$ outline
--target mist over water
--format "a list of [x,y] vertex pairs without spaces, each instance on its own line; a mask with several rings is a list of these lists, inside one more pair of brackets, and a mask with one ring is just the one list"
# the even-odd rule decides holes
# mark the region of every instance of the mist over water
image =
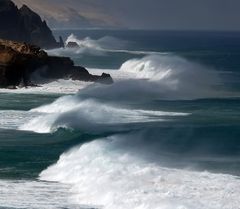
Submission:
[[126,41],[109,36],[106,36],[96,40],[92,39],[89,37],[85,37],[84,39],[80,40],[73,34],[71,34],[67,39],[65,42],[66,47],[71,42],[76,44],[80,47],[67,48],[63,49],[64,48],[49,50],[48,52],[53,54],[60,55],[65,53],[69,53],[70,55],[77,54],[77,55],[86,54],[99,56],[103,56],[108,52],[117,52],[122,49],[126,47],[127,43],[127,41]]
[[[109,138],[95,141],[73,149],[62,155],[56,165],[51,166],[40,174],[40,179],[54,181],[58,181],[72,185],[72,191],[76,193],[72,198],[74,202],[85,203],[92,205],[104,205],[105,208],[164,208],[168,209],[189,208],[218,208],[224,206],[231,208],[237,207],[236,202],[227,202],[230,200],[237,200],[238,188],[239,181],[232,176],[211,174],[207,172],[200,173],[191,171],[172,169],[165,168],[161,166],[161,158],[152,162],[148,160],[141,159],[142,155],[147,157],[151,153],[140,150],[141,153],[136,154],[137,149],[142,146],[139,142],[138,136],[131,135],[126,137],[118,135]],[[209,207],[209,201],[215,203]]]
[[[125,78],[115,82],[111,88],[103,87],[97,88],[100,90],[89,88],[80,92],[80,94],[89,93],[96,91],[95,95],[99,94],[104,97],[103,93],[108,97],[116,95],[121,95],[121,99],[128,97],[129,100],[138,96],[138,100],[145,99],[168,99],[172,100],[181,99],[192,99],[222,97],[232,94],[226,90],[226,92],[222,91],[220,87],[224,81],[220,79],[220,74],[216,71],[208,68],[199,64],[196,64],[179,57],[170,55],[153,55],[151,56],[147,56],[140,59],[131,59],[122,64],[119,70],[119,74],[127,75]],[[141,95],[137,93],[141,91]]]
[[[21,130],[34,130],[42,133],[53,131],[60,127],[70,128],[83,130],[90,129],[94,132],[112,130],[121,130],[123,127],[119,129],[119,125],[131,123],[142,123],[165,120],[163,116],[185,116],[189,113],[183,113],[146,110],[142,109],[137,109],[122,107],[119,103],[138,101],[150,102],[155,99],[165,100],[190,99],[224,96],[222,91],[217,91],[217,86],[222,83],[217,72],[213,70],[207,69],[200,65],[189,62],[181,58],[173,56],[164,56],[156,55],[154,56],[149,56],[139,59],[130,60],[124,63],[118,72],[126,75],[125,79],[116,80],[114,84],[110,85],[93,84],[81,90],[75,96],[67,96],[59,99],[54,103],[32,110],[32,112],[42,112],[48,114],[34,119],[20,127]],[[42,125],[39,126],[40,120]]]
[[[222,49],[207,34],[205,39],[196,35],[188,39],[206,43],[206,49],[193,43],[180,41],[187,35],[165,37],[157,32],[131,32],[119,33],[108,31],[95,33],[90,31],[88,35],[68,35],[73,31],[68,31],[65,42],[76,41],[80,47],[72,49],[58,49],[47,52],[54,55],[71,56],[77,64],[84,63],[91,73],[100,74],[104,72],[110,73],[114,80],[114,85],[107,85],[61,80],[42,86],[38,91],[47,98],[43,101],[39,95],[29,98],[23,94],[25,105],[19,105],[17,95],[10,112],[7,102],[0,102],[1,114],[4,118],[0,120],[0,135],[12,142],[11,148],[4,140],[0,140],[3,153],[21,153],[21,157],[17,161],[14,154],[9,154],[13,163],[1,160],[0,177],[12,175],[18,180],[17,173],[22,177],[27,170],[31,178],[15,182],[11,179],[0,180],[0,205],[12,208],[59,208],[154,209],[229,209],[238,207],[240,191],[239,140],[239,126],[240,118],[239,93],[237,77],[238,71],[232,63],[222,60],[222,56],[235,50],[226,44],[230,48]],[[23,188],[24,197],[13,198],[9,203],[3,198]],[[54,97],[50,97],[49,92],[69,94]],[[27,90],[29,94],[37,91],[31,88]],[[6,94],[4,98],[9,102],[11,97]],[[18,141],[11,135],[14,130]],[[35,174],[31,176],[30,167]],[[175,43],[174,51],[171,43]],[[225,36],[225,43],[229,41]],[[18,89],[15,93],[22,93]],[[232,56],[237,56],[235,51]],[[169,47],[163,44],[163,40]]]

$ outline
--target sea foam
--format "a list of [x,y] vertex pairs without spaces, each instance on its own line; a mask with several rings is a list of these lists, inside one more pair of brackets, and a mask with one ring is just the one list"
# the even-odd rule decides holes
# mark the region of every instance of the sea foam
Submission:
[[127,49],[130,44],[131,46],[131,42],[127,41],[117,38],[110,36],[105,36],[101,38],[97,39],[93,39],[89,37],[86,37],[82,39],[80,39],[72,33],[67,39],[65,43],[66,46],[69,42],[74,42],[78,44],[79,47],[71,48],[65,47],[67,48],[62,48],[50,50],[46,51],[50,54],[55,55],[71,55],[74,57],[75,54],[80,55],[86,55],[103,56],[107,54],[105,53],[123,53],[135,55],[153,55],[170,54],[166,52],[147,51],[131,50]]
[[149,100],[157,99],[178,100],[191,99],[208,98],[223,97],[229,95],[228,92],[220,89],[224,82],[218,72],[205,66],[192,62],[180,57],[169,55],[153,55],[142,58],[129,60],[122,64],[119,70],[110,72],[115,81],[113,85],[109,86],[105,86],[93,85],[84,89],[78,93],[96,98],[119,100]]
[[[165,100],[192,99],[216,97],[224,95],[222,91],[218,91],[216,86],[220,85],[221,81],[217,72],[198,64],[192,63],[180,57],[165,55],[157,56],[153,55],[138,59],[130,60],[124,63],[118,71],[118,74],[125,74],[125,76],[115,80],[112,85],[92,84],[80,90],[76,95],[64,97],[59,99],[53,103],[33,110],[32,111],[42,112],[43,114],[20,127],[21,130],[30,130],[38,132],[49,132],[54,131],[61,127],[77,129],[84,131],[91,131],[96,132],[100,131],[125,130],[121,125],[137,123],[144,123],[156,121],[164,121],[166,116],[176,117],[177,116],[184,116],[188,115],[187,113],[167,112],[158,110],[154,111],[148,110],[141,108],[136,109],[130,106],[120,105],[123,103],[129,103],[138,101],[139,104],[149,102],[155,99]],[[113,73],[113,77],[117,75]]]
[[19,127],[20,130],[34,131],[40,133],[46,133],[55,131],[59,128],[64,128],[75,129],[88,132],[91,131],[91,133],[101,133],[107,131],[119,131],[132,129],[128,126],[131,124],[136,124],[136,127],[144,123],[154,122],[159,121],[163,121],[172,117],[187,116],[187,113],[170,112],[162,111],[156,111],[140,109],[130,109],[124,108],[120,106],[114,106],[110,104],[105,103],[105,104],[93,99],[83,99],[77,95],[73,96],[69,96],[63,97],[57,100],[51,104],[47,105],[31,110],[32,113],[38,113],[42,115],[36,117],[24,124]]
[[6,209],[7,208],[11,208],[44,209],[53,209],[68,208],[81,209],[85,208],[78,205],[73,205],[68,201],[69,191],[69,185],[67,185],[56,183],[43,181],[19,180],[0,180],[0,208]]
[[[97,208],[116,209],[160,209],[200,209],[204,208],[213,209],[229,209],[238,208],[239,203],[240,185],[240,180],[233,176],[218,174],[213,174],[206,172],[196,172],[162,167],[159,163],[149,162],[143,158],[147,153],[136,155],[135,151],[139,152],[138,147],[138,139],[134,137],[130,139],[122,135],[117,135],[107,138],[94,141],[75,148],[63,154],[55,165],[51,166],[40,174],[40,179],[43,180],[65,183],[71,185],[73,194],[70,198],[73,203],[100,206]],[[134,146],[129,146],[129,140],[136,142]]]

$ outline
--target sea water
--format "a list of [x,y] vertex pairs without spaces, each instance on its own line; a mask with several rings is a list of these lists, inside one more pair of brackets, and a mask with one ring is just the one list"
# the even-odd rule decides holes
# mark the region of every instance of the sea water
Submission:
[[61,79],[48,81],[44,80],[35,74],[32,79],[42,87],[12,90],[0,90],[0,208],[54,209],[59,208],[83,209],[87,208],[128,209],[238,209],[240,202],[240,141],[240,90],[240,32],[204,32],[93,30],[54,30],[56,36],[62,35],[66,42],[73,41],[78,43],[81,47],[49,50],[50,55],[70,56],[77,65],[84,65],[92,74],[110,73],[114,80],[113,86]]

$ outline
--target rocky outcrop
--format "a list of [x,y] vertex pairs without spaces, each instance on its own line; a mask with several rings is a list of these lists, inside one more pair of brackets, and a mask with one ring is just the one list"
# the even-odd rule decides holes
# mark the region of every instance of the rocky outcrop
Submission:
[[79,80],[89,82],[97,82],[106,84],[110,84],[113,83],[113,80],[109,74],[107,74],[103,73],[101,76],[95,75],[90,74],[87,69],[81,66],[74,66],[74,62],[68,57],[67,57],[48,56],[45,63],[45,68],[39,73],[41,77],[48,78],[58,79],[61,78],[70,78],[73,80]]
[[33,73],[37,71],[44,78],[56,79],[61,78],[71,78],[75,80],[89,81],[98,82],[109,84],[113,82],[112,77],[108,74],[103,74],[100,76],[92,75],[83,67],[78,66],[74,66],[73,62],[70,58],[66,57],[62,57],[48,56],[46,52],[39,47],[33,45],[11,41],[4,40],[0,39],[0,87],[4,88],[9,87],[18,86],[21,82],[25,86],[32,85],[30,78]]
[[0,40],[0,87],[4,87],[13,86],[19,85],[22,80],[26,86],[30,84],[29,78],[30,74],[37,68],[42,65],[44,65],[44,61],[47,57],[46,53],[38,47],[31,45],[18,43],[12,41]]
[[0,0],[0,38],[23,42],[40,46],[40,47],[48,49],[51,48],[57,48],[65,46],[64,45],[61,37],[59,42],[56,41],[51,31],[46,22],[41,20],[40,16],[34,12],[24,4],[19,10],[17,7],[12,1],[8,0]]
[[67,48],[79,48],[79,45],[75,42],[68,42],[66,45]]

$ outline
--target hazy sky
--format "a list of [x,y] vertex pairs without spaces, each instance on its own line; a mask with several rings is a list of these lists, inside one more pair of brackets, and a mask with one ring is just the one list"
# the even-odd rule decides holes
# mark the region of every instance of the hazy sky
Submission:
[[[163,29],[176,29],[181,30],[190,29],[221,30],[240,30],[240,0],[15,0],[15,2],[24,2],[27,4],[37,7],[38,11],[49,20],[50,11],[46,16],[46,8],[41,10],[41,5],[49,5],[48,10],[56,10],[57,8],[74,9],[80,16],[96,23],[98,21],[106,24],[131,28]],[[59,14],[64,12],[59,10]],[[60,20],[62,18],[54,18]]]

